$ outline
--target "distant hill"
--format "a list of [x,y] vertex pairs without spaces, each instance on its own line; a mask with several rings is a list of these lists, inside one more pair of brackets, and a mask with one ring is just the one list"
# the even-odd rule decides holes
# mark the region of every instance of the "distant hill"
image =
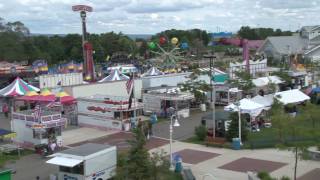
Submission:
[[[127,36],[131,39],[133,40],[140,39],[144,39],[146,40],[151,38],[152,34],[124,34]],[[32,36],[48,36],[46,37],[58,36],[63,37],[67,35],[68,34],[43,34],[37,33],[33,33],[29,35]]]

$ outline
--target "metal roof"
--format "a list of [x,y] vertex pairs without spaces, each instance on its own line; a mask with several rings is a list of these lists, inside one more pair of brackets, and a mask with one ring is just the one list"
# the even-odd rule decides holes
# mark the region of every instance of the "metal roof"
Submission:
[[269,41],[275,49],[275,50],[281,54],[288,54],[297,53],[301,53],[306,49],[307,49],[308,44],[308,40],[300,37],[301,36],[280,36],[278,37],[268,37],[266,42],[268,42]]
[[93,143],[88,143],[86,144],[85,144],[69,149],[59,152],[59,154],[67,154],[79,156],[87,156],[98,152],[109,148],[113,146],[107,145],[105,145]]

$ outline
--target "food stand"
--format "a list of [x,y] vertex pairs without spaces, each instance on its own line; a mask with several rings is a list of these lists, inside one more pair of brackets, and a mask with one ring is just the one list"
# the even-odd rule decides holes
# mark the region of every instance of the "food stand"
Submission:
[[94,95],[92,96],[79,98],[77,99],[78,103],[78,124],[81,126],[91,127],[106,130],[111,129],[120,130],[124,129],[125,130],[130,130],[130,121],[134,114],[139,118],[142,113],[142,108],[143,108],[142,104],[138,102],[138,100],[134,98],[132,102],[132,105],[130,109],[128,109],[128,103],[129,97],[116,96],[100,95]]
[[151,88],[145,89],[143,93],[144,113],[149,113],[154,112],[160,116],[165,117],[169,115],[167,110],[171,107],[172,107],[176,109],[178,115],[184,117],[189,117],[190,113],[190,101],[195,98],[194,97],[191,93],[186,92],[182,92],[176,87],[158,87],[154,88]]
[[59,145],[62,141],[61,132],[66,123],[66,119],[61,116],[61,113],[53,111],[45,110],[40,110],[40,112],[36,112],[35,110],[25,110],[21,111],[12,113],[12,117],[11,126],[12,130],[16,132],[16,137],[13,138],[13,141],[23,147],[32,147],[36,145],[43,144],[48,144],[51,142],[58,142]]

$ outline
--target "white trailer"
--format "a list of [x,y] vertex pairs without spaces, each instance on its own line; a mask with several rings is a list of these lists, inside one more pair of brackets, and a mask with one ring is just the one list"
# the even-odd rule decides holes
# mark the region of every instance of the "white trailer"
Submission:
[[47,163],[57,165],[59,166],[58,180],[106,180],[112,178],[115,174],[116,167],[117,161],[117,151],[116,146],[112,146],[92,143],[85,144],[50,155],[53,158],[47,161]]

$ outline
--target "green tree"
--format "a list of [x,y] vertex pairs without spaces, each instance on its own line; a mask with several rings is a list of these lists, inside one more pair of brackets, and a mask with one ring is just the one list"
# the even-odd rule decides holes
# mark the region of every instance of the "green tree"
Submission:
[[193,73],[189,76],[190,80],[189,80],[184,83],[177,85],[182,89],[180,90],[190,92],[194,95],[197,102],[205,103],[206,99],[206,95],[205,94],[206,92],[210,92],[212,91],[212,87],[203,80],[198,80],[198,78],[201,73],[198,69],[194,69]]
[[252,77],[250,73],[246,71],[238,71],[234,73],[237,77],[236,79],[230,80],[229,81],[233,87],[237,87],[242,90],[245,94],[249,94],[251,89],[254,88],[254,85],[252,81]]
[[202,125],[195,127],[195,135],[197,136],[198,140],[203,141],[204,141],[207,136],[207,130],[206,126]]
[[[229,119],[231,119],[231,122],[226,133],[226,137],[228,141],[232,141],[232,138],[238,138],[239,136],[239,119],[238,112],[233,112],[235,113],[230,113],[230,115]],[[246,116],[242,114],[241,117],[241,139],[243,142],[247,140],[248,134],[248,130],[246,129],[246,125],[247,123],[245,119]]]

